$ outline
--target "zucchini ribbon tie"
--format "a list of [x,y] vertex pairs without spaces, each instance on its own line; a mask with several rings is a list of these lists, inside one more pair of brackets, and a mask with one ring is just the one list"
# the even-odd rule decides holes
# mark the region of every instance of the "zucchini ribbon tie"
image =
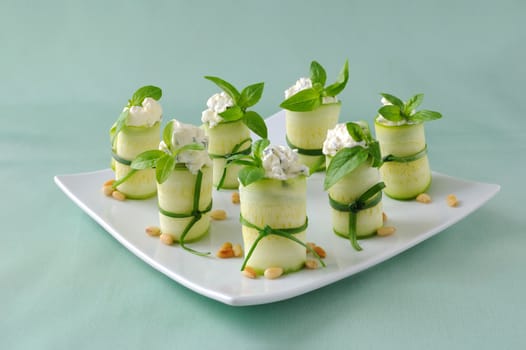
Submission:
[[286,137],[286,141],[288,146],[292,149],[296,149],[299,154],[310,156],[320,156],[324,155],[322,149],[307,149],[301,148],[291,143],[287,135]]
[[[137,171],[136,169],[131,168],[128,173],[120,179],[116,181],[112,184],[112,188],[115,189],[121,184],[123,183],[133,176]],[[116,152],[116,151],[112,150],[112,158],[117,162],[123,165],[127,166],[131,166],[132,161],[123,158],[119,156]]]
[[199,169],[197,176],[195,185],[194,189],[193,210],[189,213],[175,213],[167,211],[163,209],[159,206],[160,213],[166,216],[173,218],[187,218],[192,217],[191,221],[187,225],[183,231],[180,237],[180,244],[182,248],[196,255],[205,256],[210,254],[210,252],[202,253],[204,252],[199,252],[186,246],[184,240],[186,236],[195,223],[201,219],[202,215],[210,211],[212,207],[212,200],[209,204],[204,210],[199,210],[199,206],[201,187],[203,173]]
[[379,182],[371,187],[366,191],[357,199],[355,201],[348,204],[342,203],[335,200],[329,195],[329,202],[332,208],[341,212],[349,212],[349,221],[348,225],[349,231],[349,239],[354,249],[360,252],[362,249],[358,243],[357,238],[356,226],[357,220],[357,215],[360,211],[374,207],[382,200],[382,190],[385,186],[384,182]]
[[420,151],[410,155],[406,156],[395,156],[391,154],[388,155],[383,158],[383,162],[391,162],[408,163],[417,160],[426,156],[427,152],[427,145],[425,145],[423,149]]
[[323,267],[326,267],[325,263],[321,260],[320,256],[308,245],[303,242],[293,235],[305,231],[308,225],[308,218],[306,218],[305,223],[299,227],[291,228],[277,229],[273,228],[268,225],[262,228],[257,226],[252,223],[248,221],[240,214],[240,220],[241,224],[247,227],[258,230],[258,236],[250,248],[241,267],[242,272],[246,265],[257,245],[263,238],[269,235],[275,235],[286,238],[295,242],[303,246],[310,252],[313,254]]
[[[222,188],[226,175],[227,167],[231,162],[228,158],[232,157],[232,156],[241,154],[248,155],[251,153],[251,149],[250,144],[252,140],[250,138],[246,138],[234,146],[231,152],[223,155],[215,154],[209,154],[210,158],[214,159],[218,158],[222,158],[227,160],[226,165],[223,169],[222,175],[218,184],[217,185],[217,190],[220,190]],[[247,143],[249,143],[248,147],[244,149],[240,150],[243,145]]]

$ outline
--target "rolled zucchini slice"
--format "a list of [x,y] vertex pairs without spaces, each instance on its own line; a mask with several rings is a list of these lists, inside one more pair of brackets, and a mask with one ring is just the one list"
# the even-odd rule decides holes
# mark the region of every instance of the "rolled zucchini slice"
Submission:
[[[306,179],[303,175],[293,179],[285,180],[280,180],[264,178],[247,186],[240,185],[241,214],[242,232],[245,252],[251,256],[245,261],[245,265],[252,267],[261,276],[265,269],[271,267],[282,267],[285,273],[293,272],[302,268],[306,260],[306,247],[305,249],[307,220],[306,211]],[[291,239],[272,233],[279,230],[283,231],[302,243],[301,245]],[[267,231],[264,236],[261,234]]]
[[237,189],[239,185],[238,180],[238,173],[240,169],[239,165],[227,165],[227,157],[241,153],[249,154],[251,149],[251,142],[250,131],[246,125],[240,120],[233,122],[226,122],[220,123],[211,129],[207,124],[202,125],[206,134],[209,138],[209,142],[208,151],[213,163],[213,186],[219,189]]
[[427,154],[424,127],[423,123],[401,125],[397,126],[391,126],[375,121],[375,126],[376,136],[380,144],[380,149],[384,162],[380,169],[380,174],[382,179],[386,186],[384,190],[385,194],[394,199],[401,200],[409,200],[414,198],[419,194],[425,192],[430,186],[432,177]]
[[297,149],[300,161],[310,169],[311,173],[325,170],[325,157],[322,152],[323,143],[327,135],[328,130],[334,128],[338,121],[341,108],[341,102],[325,104],[312,111],[301,112],[285,110],[287,144],[293,149]]
[[172,235],[174,240],[182,243],[195,241],[200,239],[208,233],[210,226],[210,212],[212,205],[212,168],[205,166],[197,174],[193,174],[184,166],[178,166],[162,184],[157,184],[159,211],[160,228],[162,233]]
[[115,174],[115,179],[117,184],[116,189],[126,195],[127,198],[134,199],[143,199],[155,196],[157,190],[155,174],[155,169],[135,170],[130,168],[130,164],[137,155],[148,150],[157,149],[160,137],[160,122],[159,122],[150,127],[144,127],[124,126],[121,131],[117,134],[114,142],[113,157],[112,163]]
[[[365,192],[376,184],[380,182],[380,175],[378,169],[371,167],[370,162],[365,162],[341,179],[328,190],[329,196],[335,201],[348,206],[359,199]],[[356,237],[360,239],[370,237],[376,234],[377,229],[383,226],[383,207],[380,200],[377,204],[369,208],[361,210],[356,213],[355,223]],[[349,211],[342,211],[332,207],[331,211],[332,215],[333,231],[340,236],[347,238],[350,236],[350,215],[354,215]]]

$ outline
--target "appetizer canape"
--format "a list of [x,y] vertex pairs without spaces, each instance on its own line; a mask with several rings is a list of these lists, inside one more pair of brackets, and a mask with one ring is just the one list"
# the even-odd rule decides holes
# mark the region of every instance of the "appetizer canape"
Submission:
[[310,68],[310,78],[301,78],[291,87],[285,91],[285,99],[279,106],[285,110],[286,126],[286,137],[289,147],[297,150],[301,162],[309,167],[311,173],[325,169],[325,158],[322,152],[322,145],[328,130],[334,127],[338,121],[341,108],[341,103],[336,96],[344,90],[349,77],[348,62],[346,61],[337,79],[333,84],[326,86],[326,71],[318,62],[312,61]]
[[263,118],[256,112],[248,109],[256,104],[260,99],[263,93],[264,83],[257,83],[246,87],[240,92],[231,84],[217,77],[204,77],[214,83],[224,91],[210,97],[207,102],[207,109],[202,112],[202,120],[205,131],[209,138],[209,154],[213,161],[213,184],[218,189],[237,189],[239,184],[237,177],[239,170],[239,165],[226,166],[227,160],[231,155],[249,154],[251,149],[251,138],[250,131],[263,138],[267,138],[267,129]]
[[379,108],[378,115],[375,119],[375,126],[376,136],[379,142],[384,164],[380,169],[381,176],[386,186],[384,192],[390,197],[401,200],[409,200],[426,191],[431,183],[431,172],[428,159],[424,128],[424,122],[441,118],[441,113],[428,110],[416,110],[423,100],[423,94],[418,94],[414,96],[405,103],[395,96],[383,93],[382,100],[383,107]]
[[112,146],[112,165],[115,175],[115,181],[112,186],[127,198],[134,199],[144,199],[154,196],[156,192],[155,171],[151,169],[137,171],[129,167],[137,155],[147,150],[155,149],[158,145],[160,136],[160,127],[162,115],[162,108],[158,101],[162,95],[161,89],[154,86],[144,86],[136,91],[110,130],[110,135]]
[[327,170],[324,185],[329,194],[329,202],[332,209],[332,217],[333,231],[338,235],[349,239],[353,247],[357,250],[362,250],[357,240],[375,235],[378,229],[383,226],[382,193],[384,186],[380,179],[379,168],[382,162],[378,143],[371,135],[369,128],[365,122],[351,122],[344,124],[339,124],[334,128],[328,131],[322,150],[327,157]]

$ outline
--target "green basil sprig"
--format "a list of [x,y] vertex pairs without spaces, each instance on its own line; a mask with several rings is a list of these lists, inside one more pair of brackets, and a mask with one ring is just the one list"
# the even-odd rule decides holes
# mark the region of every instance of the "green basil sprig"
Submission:
[[325,87],[327,77],[325,69],[318,62],[314,61],[311,62],[310,71],[310,78],[312,82],[312,88],[302,90],[283,101],[280,105],[281,108],[293,111],[312,111],[322,105],[323,97],[333,97],[341,93],[346,86],[349,78],[349,72],[348,61],[347,59],[335,82],[329,86]]
[[227,164],[237,164],[243,166],[238,173],[239,180],[244,187],[265,177],[265,170],[263,167],[263,151],[271,142],[267,139],[259,139],[252,144],[252,150],[250,155],[238,154],[232,156],[227,159]]
[[327,190],[335,184],[342,178],[351,172],[365,162],[370,161],[372,167],[380,167],[382,164],[382,159],[379,144],[372,136],[369,128],[366,122],[350,122],[345,125],[349,134],[356,142],[365,141],[365,147],[361,146],[340,149],[331,160],[327,169],[324,184],[324,189]]
[[250,107],[254,106],[262,97],[264,87],[264,83],[262,82],[250,85],[246,87],[240,92],[230,83],[218,77],[210,76],[205,76],[205,78],[213,82],[221,89],[233,99],[233,106],[228,107],[224,112],[219,113],[225,122],[232,122],[240,120],[254,133],[262,138],[268,138],[268,133],[267,128],[263,118],[256,112],[252,110],[246,110]]
[[442,117],[441,113],[429,110],[421,110],[417,111],[416,108],[419,107],[423,100],[423,94],[417,94],[412,97],[405,103],[400,99],[393,95],[385,93],[381,93],[381,96],[391,104],[389,105],[385,105],[378,110],[378,113],[384,118],[390,121],[395,122],[405,121],[414,123],[434,120],[439,119]]
[[166,146],[166,150],[149,150],[140,154],[134,159],[130,165],[132,169],[138,170],[156,168],[156,179],[159,184],[165,182],[173,170],[177,167],[181,167],[181,164],[176,162],[177,155],[188,150],[195,150],[200,151],[205,149],[204,145],[196,143],[192,143],[176,148],[171,141],[171,136],[173,132],[173,125],[174,121],[170,121],[166,126],[163,132],[163,140]]
[[129,114],[129,108],[133,106],[141,106],[144,99],[148,97],[152,98],[157,101],[162,97],[162,90],[158,87],[152,85],[148,85],[140,88],[133,94],[132,98],[128,100],[127,109],[122,112],[121,113],[118,118],[112,126],[110,130],[110,136],[112,143],[113,143],[116,136],[122,129],[125,125]]

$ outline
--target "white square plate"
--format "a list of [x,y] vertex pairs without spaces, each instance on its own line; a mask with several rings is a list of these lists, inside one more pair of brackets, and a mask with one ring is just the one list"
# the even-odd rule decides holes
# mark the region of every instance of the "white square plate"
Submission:
[[[396,233],[388,237],[376,237],[359,241],[364,251],[358,252],[353,250],[348,240],[338,237],[332,232],[330,210],[327,195],[323,190],[323,174],[315,174],[308,179],[308,209],[309,225],[306,238],[327,250],[326,267],[315,270],[303,270],[275,280],[260,278],[252,280],[242,276],[239,270],[242,263],[241,258],[223,259],[216,258],[214,254],[224,242],[242,243],[241,228],[239,221],[239,205],[232,204],[229,191],[213,191],[214,208],[227,210],[228,218],[224,221],[213,221],[209,235],[200,241],[188,245],[195,250],[212,252],[209,257],[202,257],[186,252],[177,245],[167,246],[161,243],[159,239],[148,236],[144,230],[146,226],[158,225],[158,217],[156,199],[119,202],[103,195],[101,191],[102,184],[113,177],[112,171],[108,169],[94,172],[55,176],[55,182],[65,193],[74,202],[124,246],[144,261],[177,282],[200,294],[227,304],[239,306],[269,303],[294,297],[322,287],[357,273],[386,260],[410,248],[454,224],[479,208],[500,190],[500,185],[465,181],[434,172],[432,186],[428,192],[434,200],[431,204],[423,204],[412,201],[396,201],[384,196],[383,201],[384,210],[389,217],[387,225],[396,227]],[[272,143],[284,144],[284,113],[280,112],[266,120]],[[452,193],[459,199],[459,206],[455,208],[447,207],[446,196]]]

